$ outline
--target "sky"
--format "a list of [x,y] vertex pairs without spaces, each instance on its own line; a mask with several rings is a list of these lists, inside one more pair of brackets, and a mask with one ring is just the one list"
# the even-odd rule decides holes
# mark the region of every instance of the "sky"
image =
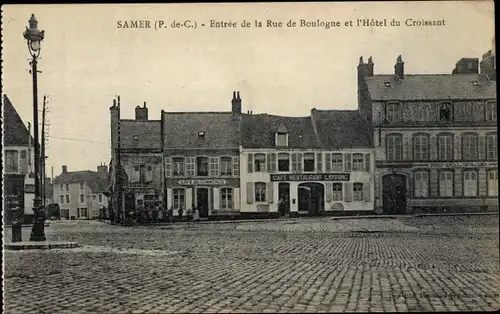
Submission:
[[[134,107],[147,102],[150,119],[160,119],[160,110],[171,111],[230,111],[233,90],[240,91],[244,111],[292,116],[308,116],[311,109],[357,109],[357,85],[356,68],[360,55],[366,61],[371,55],[375,64],[375,74],[393,73],[397,56],[402,55],[405,65],[405,73],[451,73],[456,62],[463,57],[478,57],[491,49],[494,36],[494,14],[493,1],[386,2],[284,3],[109,5],[86,4],[78,5],[4,5],[2,19],[3,59],[2,90],[9,98],[25,123],[33,121],[32,80],[29,70],[29,52],[22,34],[32,13],[37,17],[39,28],[45,31],[39,63],[38,87],[40,111],[44,94],[48,96],[48,114],[47,174],[60,175],[62,165],[67,165],[69,171],[96,170],[97,165],[110,161],[110,106],[115,95],[121,95],[122,118],[134,119]],[[400,20],[402,27],[346,27],[345,22],[358,19]],[[445,20],[445,27],[403,27],[406,19]],[[299,27],[301,19],[309,21],[319,20],[340,22],[341,26],[328,29],[321,27],[311,28]],[[117,28],[118,23],[132,20],[150,21],[151,29]],[[237,22],[237,28],[210,28],[210,20]],[[170,28],[171,22],[196,21],[196,28]],[[283,21],[285,28],[266,28],[266,20]],[[168,28],[155,29],[155,21],[164,21]],[[285,27],[288,20],[297,21],[298,27]],[[240,25],[244,20],[250,22],[252,27],[243,29]],[[264,21],[263,28],[254,27],[254,20]]]

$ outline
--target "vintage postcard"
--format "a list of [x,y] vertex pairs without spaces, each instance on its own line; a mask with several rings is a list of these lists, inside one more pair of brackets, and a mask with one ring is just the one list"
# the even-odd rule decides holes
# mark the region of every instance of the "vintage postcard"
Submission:
[[494,1],[456,1],[352,2],[138,4],[2,5],[2,181],[4,312],[9,313],[184,313],[490,311],[500,309],[497,106]]

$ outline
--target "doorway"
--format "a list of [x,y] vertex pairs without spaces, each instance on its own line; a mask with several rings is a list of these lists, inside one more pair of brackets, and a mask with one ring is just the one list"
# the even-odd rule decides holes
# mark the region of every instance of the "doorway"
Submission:
[[279,200],[283,202],[279,202],[279,207],[278,209],[280,216],[288,215],[290,211],[290,184],[288,183],[279,183],[278,188],[278,192]]
[[383,212],[390,214],[404,214],[406,211],[406,204],[407,200],[406,197],[407,191],[406,180],[406,176],[402,174],[388,174],[383,177]]
[[299,211],[307,211],[311,215],[320,215],[324,210],[324,188],[323,184],[317,183],[303,183],[298,185],[298,189]]
[[208,188],[198,188],[196,189],[197,197],[197,210],[198,208],[200,218],[204,218],[208,217],[208,206],[209,202],[208,195]]

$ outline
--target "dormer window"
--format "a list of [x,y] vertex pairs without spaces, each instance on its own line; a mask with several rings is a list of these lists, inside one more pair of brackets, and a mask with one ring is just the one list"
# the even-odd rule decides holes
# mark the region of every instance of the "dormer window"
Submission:
[[385,81],[387,82],[384,82],[385,87],[391,88],[389,87],[391,87],[391,83],[389,81]]
[[138,141],[139,140],[137,135],[134,135],[133,138],[134,143],[137,143]]
[[439,121],[444,122],[448,122],[452,120],[452,115],[451,104],[447,103],[445,103],[440,105],[439,114]]
[[275,143],[277,147],[287,147],[288,145],[288,132],[286,128],[283,123],[281,123],[275,135]]
[[205,132],[201,131],[199,132],[198,133],[198,138],[205,138]]
[[401,113],[399,103],[395,102],[390,102],[392,103],[388,103],[386,107],[386,119],[388,123],[395,123],[400,122],[401,118]]

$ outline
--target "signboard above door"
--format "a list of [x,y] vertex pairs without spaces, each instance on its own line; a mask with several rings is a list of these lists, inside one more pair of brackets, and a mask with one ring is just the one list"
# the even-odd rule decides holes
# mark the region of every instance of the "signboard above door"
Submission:
[[270,177],[271,181],[350,181],[350,173],[321,173],[319,174],[271,174]]

